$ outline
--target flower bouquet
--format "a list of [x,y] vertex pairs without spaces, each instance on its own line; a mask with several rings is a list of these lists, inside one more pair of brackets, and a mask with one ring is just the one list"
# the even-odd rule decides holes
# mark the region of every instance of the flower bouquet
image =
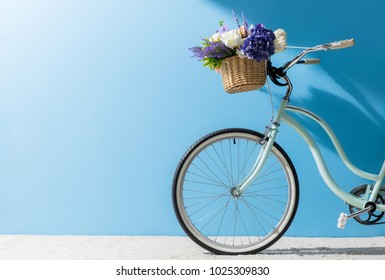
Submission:
[[281,52],[286,48],[286,33],[282,28],[275,31],[268,29],[262,24],[253,25],[249,26],[242,13],[243,24],[241,24],[233,11],[233,15],[238,27],[235,29],[230,29],[228,25],[224,25],[223,21],[219,22],[220,27],[213,36],[203,39],[202,46],[195,46],[189,49],[193,54],[193,56],[204,62],[203,66],[205,66],[222,74],[222,85],[227,93],[234,93],[255,90],[263,86],[266,82],[266,62],[274,53]]

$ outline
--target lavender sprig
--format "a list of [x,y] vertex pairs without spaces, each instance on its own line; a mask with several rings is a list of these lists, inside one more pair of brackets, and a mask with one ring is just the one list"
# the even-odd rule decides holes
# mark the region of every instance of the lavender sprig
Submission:
[[233,9],[232,11],[233,17],[236,22],[238,26],[238,28],[240,28],[240,24],[238,19]]
[[193,53],[192,59],[193,58],[195,57],[199,59],[197,60],[202,60],[205,56],[203,52],[203,48],[199,46],[195,46],[188,49],[189,50]]
[[229,26],[227,25],[223,25],[224,24],[220,25],[220,26],[219,30],[217,30],[214,32],[221,34],[222,34],[230,30]]
[[248,30],[248,24],[244,16],[243,11],[242,13],[243,25],[246,30]]
[[235,51],[230,48],[226,46],[221,42],[215,42],[207,41],[206,43],[206,47],[203,48],[202,53],[204,57],[221,59],[234,55]]

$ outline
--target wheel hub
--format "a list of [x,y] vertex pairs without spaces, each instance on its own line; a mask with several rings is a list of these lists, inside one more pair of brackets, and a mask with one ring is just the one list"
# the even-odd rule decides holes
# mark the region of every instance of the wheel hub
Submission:
[[233,187],[230,192],[232,196],[237,198],[241,196],[241,193],[237,187]]

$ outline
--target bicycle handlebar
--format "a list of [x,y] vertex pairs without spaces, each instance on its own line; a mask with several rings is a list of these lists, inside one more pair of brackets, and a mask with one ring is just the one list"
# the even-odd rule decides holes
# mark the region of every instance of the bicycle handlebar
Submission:
[[302,52],[293,59],[285,64],[281,69],[282,73],[284,73],[289,69],[296,64],[307,54],[311,52],[319,51],[324,50],[324,51],[331,50],[340,49],[350,47],[354,45],[354,39],[346,39],[348,40],[335,41],[335,42],[318,45],[307,49]]
[[[294,58],[286,63],[282,67],[278,68],[272,66],[270,60],[268,66],[268,74],[270,78],[276,85],[283,86],[289,86],[289,90],[286,97],[290,97],[291,87],[290,81],[286,74],[287,71],[292,67],[297,64],[315,64],[320,63],[320,59],[307,59],[301,60],[305,55],[311,52],[319,51],[323,50],[325,51],[346,48],[350,47],[354,45],[354,39],[346,39],[348,40],[343,40],[319,45],[306,49],[299,54]],[[287,82],[286,83],[282,83],[278,80],[283,79]]]

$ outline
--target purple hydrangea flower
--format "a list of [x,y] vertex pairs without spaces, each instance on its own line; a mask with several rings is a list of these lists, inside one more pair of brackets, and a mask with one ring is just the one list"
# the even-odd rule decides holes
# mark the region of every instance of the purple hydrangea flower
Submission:
[[259,24],[255,27],[249,30],[249,36],[245,39],[244,44],[239,49],[245,54],[247,58],[257,60],[258,62],[262,60],[267,60],[274,52],[274,42],[275,36],[272,30],[265,28],[263,24]]

